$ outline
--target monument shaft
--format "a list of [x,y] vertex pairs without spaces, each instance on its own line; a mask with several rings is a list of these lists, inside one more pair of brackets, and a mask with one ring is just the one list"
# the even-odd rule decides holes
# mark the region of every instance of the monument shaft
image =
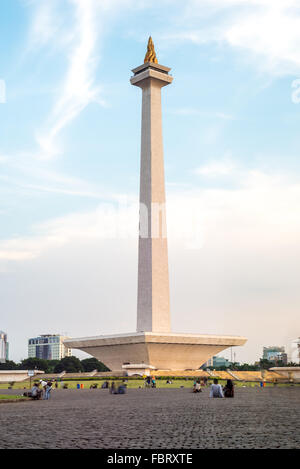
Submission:
[[243,345],[246,341],[245,337],[227,336],[213,336],[198,334],[186,334],[170,333],[170,313],[168,259],[165,210],[165,192],[161,102],[161,88],[171,83],[173,79],[168,73],[171,69],[158,64],[152,39],[150,36],[144,64],[133,70],[134,75],[131,79],[131,84],[142,88],[142,127],[141,150],[140,191],[140,217],[138,286],[137,333],[105,335],[88,338],[69,339],[64,342],[68,347],[82,350],[102,361],[113,371],[114,375],[149,374],[158,369],[163,370],[166,376],[172,370],[189,370],[197,370],[210,358],[228,347]]
[[139,86],[142,90],[142,124],[141,147],[140,192],[140,223],[139,246],[137,328],[137,332],[170,332],[170,312],[168,254],[166,226],[164,161],[162,127],[161,94],[161,88],[171,83],[172,79],[168,74],[169,68],[151,63],[146,64],[132,71],[136,74],[131,81],[132,85]]

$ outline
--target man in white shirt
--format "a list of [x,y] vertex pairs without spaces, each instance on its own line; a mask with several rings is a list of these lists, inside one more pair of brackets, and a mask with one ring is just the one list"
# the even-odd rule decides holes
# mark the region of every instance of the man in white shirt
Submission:
[[44,389],[44,388],[47,384],[47,382],[41,379],[40,382],[41,387]]
[[222,387],[219,383],[218,385],[218,380],[216,379],[214,379],[214,383],[211,386],[210,393],[210,397],[217,398],[223,398],[224,396],[223,392]]
[[44,395],[45,395],[47,383],[45,380],[41,379],[40,382],[41,388]]

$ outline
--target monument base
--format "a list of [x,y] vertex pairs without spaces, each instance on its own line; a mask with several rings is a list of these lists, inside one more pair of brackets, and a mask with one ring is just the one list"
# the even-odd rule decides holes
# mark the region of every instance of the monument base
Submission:
[[240,346],[244,344],[247,339],[243,337],[233,336],[223,336],[190,334],[143,332],[138,333],[111,335],[107,335],[87,338],[69,339],[63,342],[69,348],[81,350],[93,356],[105,364],[111,371],[131,369],[135,371],[141,364],[150,371],[155,369],[170,370],[197,370],[212,357],[223,350],[233,346]]

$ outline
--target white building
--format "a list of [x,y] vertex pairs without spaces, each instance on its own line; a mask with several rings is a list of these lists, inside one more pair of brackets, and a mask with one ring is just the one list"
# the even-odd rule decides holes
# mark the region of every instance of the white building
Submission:
[[34,338],[30,338],[28,341],[28,358],[33,358],[34,357],[47,360],[59,360],[68,356],[71,356],[72,352],[71,348],[66,347],[63,342],[67,337],[58,334],[56,335],[50,335],[42,335],[38,337]]
[[9,345],[7,341],[7,335],[5,332],[1,331],[0,332],[0,363],[5,363],[8,359]]
[[292,341],[290,348],[290,361],[296,363],[300,364],[300,337]]

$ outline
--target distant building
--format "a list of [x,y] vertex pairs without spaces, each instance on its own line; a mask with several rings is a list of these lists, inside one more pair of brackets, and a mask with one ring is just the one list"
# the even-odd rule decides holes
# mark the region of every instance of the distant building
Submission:
[[272,362],[276,363],[281,362],[285,365],[287,364],[287,355],[285,352],[285,348],[283,347],[274,346],[272,347],[264,347],[263,350],[263,359]]
[[213,366],[214,368],[223,367],[229,367],[231,364],[231,362],[227,359],[223,357],[220,357],[216,356],[214,357],[213,358]]
[[9,358],[9,345],[7,341],[7,335],[5,332],[1,331],[0,332],[0,363],[5,363]]
[[47,360],[59,360],[68,356],[71,356],[72,350],[64,345],[63,341],[67,339],[67,337],[60,335],[42,335],[35,338],[30,338],[28,341],[28,358],[33,358],[34,357]]
[[299,363],[300,365],[300,337],[292,341],[290,349],[290,361],[295,363]]
[[223,357],[214,356],[205,363],[202,367],[203,368],[213,368],[224,367],[228,368],[232,363],[230,361]]

